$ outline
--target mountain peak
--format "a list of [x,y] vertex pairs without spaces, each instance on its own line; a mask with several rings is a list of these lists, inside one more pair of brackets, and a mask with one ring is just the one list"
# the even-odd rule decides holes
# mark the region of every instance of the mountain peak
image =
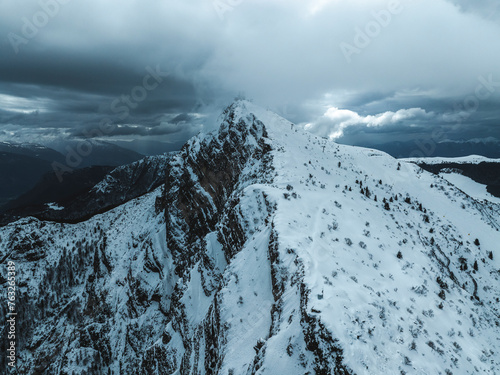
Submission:
[[24,309],[25,322],[37,321],[36,326],[22,327],[29,350],[23,350],[23,373],[104,373],[301,374],[496,373],[500,371],[498,314],[500,257],[496,250],[500,241],[500,205],[475,200],[437,176],[378,151],[340,145],[312,135],[275,114],[244,100],[230,104],[221,117],[219,130],[193,138],[167,164],[165,187],[74,226],[26,221],[13,224],[0,231],[0,257],[11,256],[23,272],[19,277],[20,296],[41,311]]

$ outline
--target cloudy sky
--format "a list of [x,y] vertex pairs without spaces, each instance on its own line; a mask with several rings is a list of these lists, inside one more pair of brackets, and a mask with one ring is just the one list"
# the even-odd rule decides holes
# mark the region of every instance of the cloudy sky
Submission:
[[[111,140],[159,140],[176,145],[199,131],[213,128],[217,114],[237,95],[241,94],[318,134],[346,143],[383,142],[427,137],[438,128],[442,139],[500,138],[500,7],[497,0],[252,0],[46,0],[34,1],[0,0],[0,140],[27,141],[49,144],[55,140],[91,135]],[[118,125],[111,133],[96,132],[104,120]]]

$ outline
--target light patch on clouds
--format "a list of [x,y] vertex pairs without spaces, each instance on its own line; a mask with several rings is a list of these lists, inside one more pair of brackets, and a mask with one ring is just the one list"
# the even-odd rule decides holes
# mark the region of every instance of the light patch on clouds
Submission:
[[433,112],[427,112],[421,108],[402,109],[395,112],[389,111],[380,114],[363,116],[354,111],[346,109],[341,109],[334,107],[330,107],[319,119],[314,122],[306,124],[305,128],[318,135],[335,140],[343,136],[346,128],[351,127],[379,127],[402,124],[409,124],[407,122],[428,120],[436,116]]
[[40,98],[33,99],[29,99],[0,93],[0,108],[10,112],[27,114],[35,112],[44,112],[48,106],[50,100],[45,98],[39,99]]
[[[499,131],[495,119],[500,118],[500,90],[495,86],[495,92],[473,113],[456,112],[454,105],[474,94],[478,77],[492,75],[494,82],[500,81],[500,25],[489,16],[498,14],[499,0],[399,0],[403,11],[391,15],[377,35],[371,36],[367,45],[348,63],[339,46],[343,43],[355,44],[360,30],[366,33],[367,26],[386,16],[390,0],[261,0],[223,1],[231,6],[221,21],[210,0],[137,1],[133,0],[90,0],[83,2],[69,2],[16,53],[7,36],[12,32],[24,37],[23,30],[24,18],[31,20],[41,9],[40,0],[0,1],[0,67],[0,133],[9,124],[19,124],[19,131],[38,141],[51,128],[62,136],[79,134],[80,130],[95,127],[103,117],[112,116],[110,106],[116,98],[126,95],[144,79],[146,66],[158,67],[171,74],[133,110],[123,127],[109,137],[163,137],[167,140],[187,139],[199,130],[199,125],[212,126],[212,120],[240,91],[264,107],[275,108],[284,116],[298,123],[311,123],[310,127],[327,136],[340,137],[345,131],[354,138],[356,129],[365,130],[371,136],[377,131],[389,137],[388,130],[415,133],[412,124],[433,124],[431,113],[447,124],[463,124],[450,129],[449,138],[478,137]],[[197,115],[176,116],[193,112]]]

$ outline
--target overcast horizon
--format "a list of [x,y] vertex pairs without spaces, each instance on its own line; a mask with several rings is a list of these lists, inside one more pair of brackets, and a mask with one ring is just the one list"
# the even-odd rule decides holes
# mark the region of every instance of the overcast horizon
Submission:
[[[437,141],[500,140],[500,5],[494,0],[467,2],[463,0],[350,1],[326,0],[309,1],[213,0],[185,2],[177,1],[96,1],[54,0],[18,2],[7,0],[0,2],[0,141],[28,142],[55,145],[65,140],[88,136],[110,141],[153,140],[168,143],[175,147],[200,131],[211,131],[222,108],[241,95],[320,135],[342,143],[357,144],[433,139]],[[109,132],[99,132],[103,123],[117,125]]]

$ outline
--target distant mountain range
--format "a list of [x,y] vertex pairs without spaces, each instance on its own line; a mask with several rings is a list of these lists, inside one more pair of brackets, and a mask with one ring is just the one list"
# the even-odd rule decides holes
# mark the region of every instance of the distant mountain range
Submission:
[[106,166],[95,166],[79,169],[66,175],[62,182],[58,180],[54,172],[47,172],[32,189],[6,204],[0,208],[0,225],[4,225],[23,217],[30,216],[45,220],[75,223],[89,218],[151,191],[164,183],[167,161],[173,156],[169,155],[149,156],[136,162],[115,168]]
[[365,143],[355,144],[358,146],[373,148],[383,151],[397,158],[424,157],[461,157],[469,155],[481,155],[490,158],[500,158],[500,142],[494,138],[488,138],[486,139],[477,139],[466,141],[459,141],[445,140],[441,142],[433,142],[429,140],[397,142],[390,142],[381,144]]
[[171,143],[167,143],[159,141],[134,139],[130,141],[111,141],[107,142],[126,149],[132,150],[143,155],[149,156],[160,155],[165,153],[174,152],[180,150],[184,144],[186,140]]
[[[0,185],[0,206],[20,196],[30,190],[41,180],[44,175],[53,171],[53,163],[55,162],[61,165],[67,165],[66,155],[51,148],[35,144],[24,144],[4,142],[0,142],[0,175],[2,178]],[[98,141],[92,141],[92,151],[89,155],[80,158],[78,165],[70,169],[76,170],[86,168],[92,166],[101,166],[114,167],[134,162],[143,158],[143,155],[131,150],[110,143]],[[69,147],[76,151],[79,142],[73,141],[67,143],[65,147]]]

